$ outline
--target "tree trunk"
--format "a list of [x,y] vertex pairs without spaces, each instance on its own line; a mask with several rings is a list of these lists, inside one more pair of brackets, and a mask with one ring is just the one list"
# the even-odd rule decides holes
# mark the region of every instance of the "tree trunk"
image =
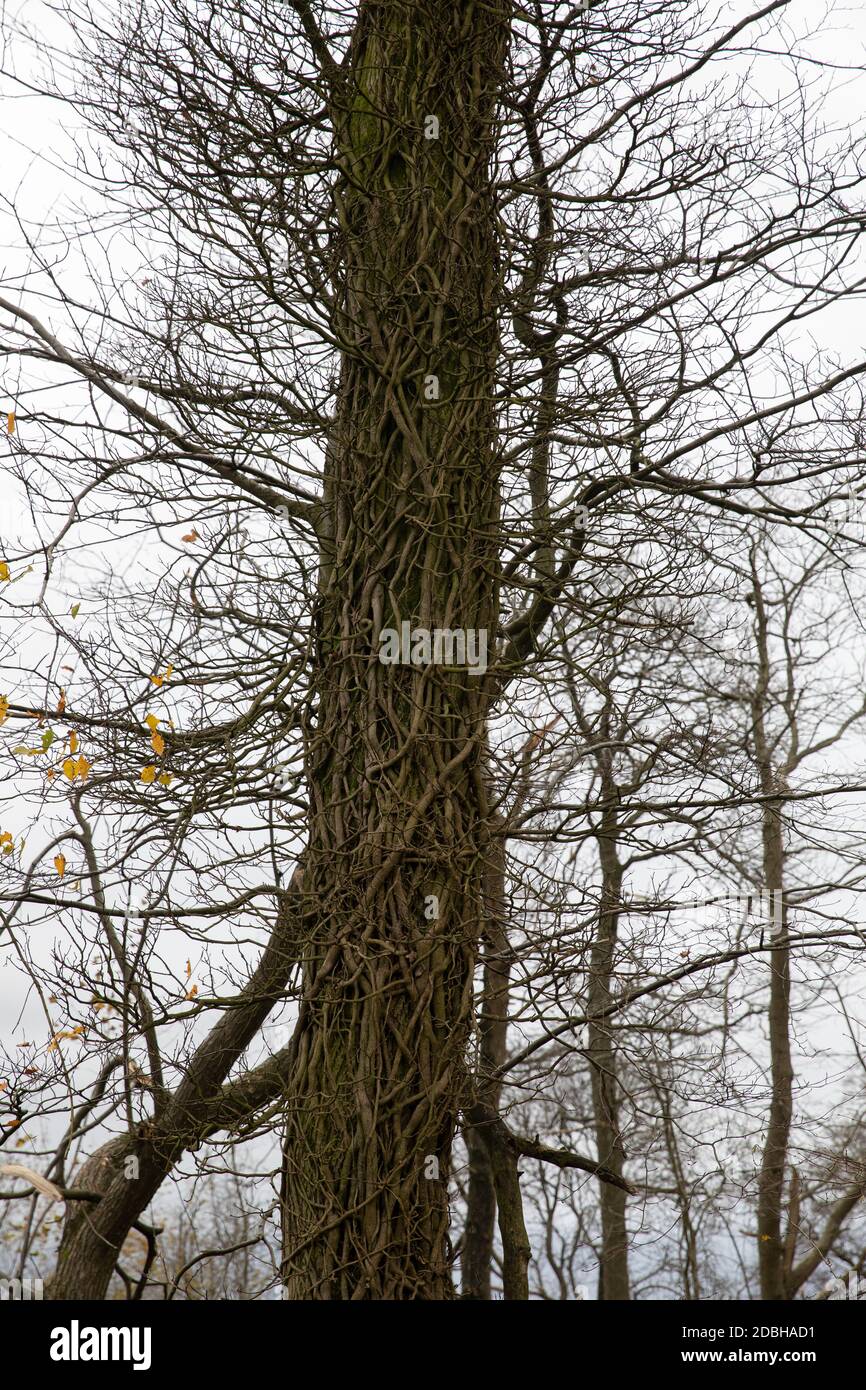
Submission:
[[[781,945],[770,953],[770,995],[768,1012],[771,1076],[771,1100],[759,1177],[757,1210],[759,1275],[762,1301],[783,1301],[788,1298],[785,1241],[782,1231],[785,1174],[793,1109],[793,1071],[790,1046],[790,948]],[[760,585],[754,584],[758,665],[757,683],[752,702],[752,730],[762,793],[766,796],[785,790],[784,775],[775,770],[765,724],[765,711],[770,679],[770,661],[767,617]],[[783,801],[764,801],[762,812],[762,864],[765,907],[770,938],[787,935],[787,910],[783,893],[785,860],[781,812]]]
[[[761,1299],[771,1301],[787,1300],[785,1244],[782,1232],[785,1174],[789,1139],[793,1113],[793,1071],[790,1047],[790,950],[786,945],[774,949],[770,956],[770,996],[768,1014],[772,1094],[758,1187],[758,1245]],[[771,904],[778,901],[779,924],[774,923],[771,907],[769,931],[771,935],[786,934],[786,915],[782,892],[782,828],[778,805],[764,810],[764,868],[765,896]]]
[[390,1],[361,5],[345,79],[335,99],[343,180],[337,195],[343,292],[335,329],[342,351],[340,398],[327,464],[316,648],[306,752],[310,805],[305,884],[304,1000],[296,1034],[296,1061],[287,1088],[283,1180],[283,1275],[289,1297],[314,1299],[433,1299],[451,1296],[447,1184],[471,1021],[473,969],[484,916],[483,868],[489,851],[485,737],[488,681],[458,664],[459,653],[415,648],[416,664],[378,660],[383,629],[469,630],[492,651],[497,623],[498,472],[493,385],[497,338],[495,208],[489,169],[494,117],[507,51],[506,5],[430,0],[418,6]]
[[[598,840],[602,872],[602,888],[597,932],[591,953],[588,1011],[591,1015],[603,1010],[611,1001],[611,981],[618,927],[623,872],[615,850],[617,830],[615,811],[605,812]],[[603,1019],[588,1026],[588,1058],[590,1062],[595,1135],[598,1161],[619,1177],[623,1175],[625,1156],[619,1125],[619,1086],[616,1055],[607,1021]],[[599,1300],[630,1300],[626,1212],[627,1193],[622,1188],[600,1180],[599,1191],[602,1237],[599,1277]]]
[[[498,1188],[507,1194],[508,1213],[504,1214],[500,1200],[500,1226],[503,1242],[512,1245],[511,1233],[523,1225],[517,1173],[517,1154],[498,1153],[502,1147],[487,1117],[498,1116],[502,1085],[496,1074],[506,1059],[510,976],[510,952],[505,913],[505,840],[501,836],[492,845],[486,897],[489,916],[484,938],[484,965],[478,1025],[478,1062],[475,1076],[473,1105],[467,1108],[466,1140],[469,1160],[469,1181],[461,1263],[463,1298],[490,1301]],[[506,1297],[514,1297],[511,1272],[519,1268],[521,1258],[503,1250],[508,1275]],[[517,1245],[526,1245],[524,1232]],[[517,1288],[525,1282],[517,1277]]]
[[174,1094],[159,1098],[154,1116],[132,1132],[109,1141],[88,1159],[76,1175],[76,1189],[102,1195],[97,1203],[70,1199],[54,1275],[44,1290],[48,1299],[104,1300],[124,1240],[186,1148],[198,1144],[213,1127],[213,1111],[224,1081],[283,992],[295,959],[298,929],[296,906],[303,874],[297,869],[288,892],[282,894],[275,929],[250,980],[196,1050]]

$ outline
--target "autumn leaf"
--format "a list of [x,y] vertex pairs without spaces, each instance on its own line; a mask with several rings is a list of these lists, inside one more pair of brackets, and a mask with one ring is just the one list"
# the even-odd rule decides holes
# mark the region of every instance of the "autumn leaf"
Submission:
[[0,581],[9,581],[10,577],[10,573],[8,565],[5,561],[0,561]]
[[80,610],[80,602],[73,605],[70,610],[70,614],[73,618],[77,617]]
[[165,743],[163,738],[158,732],[154,731],[151,736],[151,743],[154,750],[157,755],[160,756],[164,753],[165,747]]
[[84,1032],[83,1024],[70,1031],[63,1030],[56,1033],[49,1044],[47,1050],[49,1052],[59,1049],[59,1044],[61,1040],[74,1040],[81,1036]]
[[16,416],[15,412],[7,412],[7,434],[11,435],[15,433],[16,421]]
[[194,527],[187,535],[182,536],[182,541],[188,543],[193,543],[200,538],[198,533]]
[[85,781],[91,767],[91,765],[83,754],[78,757],[75,767],[76,772],[82,781]]
[[57,713],[61,714],[65,711],[66,703],[65,688],[61,687],[60,696],[57,707]]
[[4,854],[12,853],[14,848],[14,841],[11,832],[2,832],[0,835],[0,845]]
[[42,751],[45,752],[55,740],[56,735],[52,729],[48,728],[43,735],[42,742]]
[[147,784],[153,783],[156,777],[156,766],[151,764],[143,768],[140,774],[140,780]]
[[174,669],[170,663],[166,669],[166,679],[170,679]]
[[7,696],[0,696],[0,727],[4,723],[8,717],[9,703]]
[[63,877],[65,870],[67,861],[62,853],[60,853],[54,858],[53,862],[59,877]]
[[191,961],[187,958],[186,965],[186,977],[188,980],[192,972]]
[[160,785],[167,787],[171,784],[172,778],[171,774],[164,772],[159,775],[158,779],[157,779]]
[[194,1000],[198,993],[198,985],[193,984],[187,992],[185,998],[188,1001]]
[[155,732],[160,721],[158,717],[151,713],[145,717],[145,722],[152,733]]
[[78,735],[74,730],[69,732],[69,749],[71,754],[75,754],[78,749]]
[[63,772],[67,779],[74,782],[76,775],[76,762],[71,757],[64,760],[62,767]]

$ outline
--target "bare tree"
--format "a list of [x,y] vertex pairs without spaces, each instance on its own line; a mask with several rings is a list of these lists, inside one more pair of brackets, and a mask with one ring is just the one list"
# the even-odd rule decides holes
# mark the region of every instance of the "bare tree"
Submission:
[[[574,636],[633,626],[664,633],[652,602],[714,587],[700,538],[734,518],[754,518],[790,537],[826,535],[826,504],[866,477],[859,451],[862,362],[796,354],[795,325],[858,294],[853,262],[863,230],[860,135],[838,144],[815,124],[812,60],[801,64],[779,0],[721,17],[661,0],[571,4],[217,1],[211,8],[137,0],[118,11],[58,5],[75,46],[38,44],[58,94],[87,126],[78,176],[98,207],[75,235],[18,226],[28,268],[0,294],[10,384],[7,440],[21,519],[2,559],[12,678],[0,710],[30,820],[2,833],[4,934],[40,996],[47,1041],[11,1047],[0,1118],[9,1143],[36,1114],[48,1128],[40,1171],[67,1200],[51,1297],[104,1297],[130,1229],[141,1230],[153,1268],[158,1237],[144,1215],[166,1178],[201,1147],[279,1137],[280,1274],[289,1296],[324,1300],[452,1297],[453,1138],[463,1123],[470,1153],[466,1291],[484,1299],[498,1257],[508,1297],[528,1297],[530,1249],[521,1193],[522,1159],[603,1183],[603,1295],[628,1297],[623,1165],[613,1024],[753,950],[730,944],[676,964],[643,952],[619,987],[614,953],[623,909],[619,830],[679,840],[685,816],[683,789],[650,791],[655,752],[633,786],[602,758],[588,807],[571,700],[592,678]],[[527,1130],[514,1092],[569,1067],[586,1027],[595,1089],[592,1154]],[[603,856],[587,952],[567,914],[570,847],[591,838]],[[748,66],[767,34],[791,56],[791,84],[755,118]],[[709,797],[698,817],[785,798],[777,783]],[[65,934],[51,961],[32,933],[47,921]],[[134,540],[144,547],[129,576],[118,572]],[[83,568],[98,544],[101,573]]]

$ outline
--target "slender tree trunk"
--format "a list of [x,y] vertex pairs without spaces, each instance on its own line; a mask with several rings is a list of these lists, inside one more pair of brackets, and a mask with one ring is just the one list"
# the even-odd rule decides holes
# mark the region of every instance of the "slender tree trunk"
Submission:
[[516,1154],[499,1153],[502,1147],[488,1119],[492,1115],[498,1116],[502,1085],[496,1074],[506,1058],[510,975],[510,952],[505,913],[505,840],[500,837],[492,844],[486,896],[489,917],[484,937],[484,964],[478,1026],[478,1062],[475,1076],[473,1105],[467,1107],[466,1139],[469,1159],[469,1177],[466,1218],[461,1260],[463,1298],[490,1301],[497,1205],[497,1186],[504,1195],[505,1211],[500,1210],[500,1227],[505,1223],[502,1239],[510,1248],[504,1254],[508,1275],[506,1297],[514,1297],[525,1282],[525,1265],[522,1280],[518,1272],[522,1256],[511,1254],[517,1229],[517,1245],[526,1246],[525,1228],[519,1233],[522,1221]]
[[[768,1015],[771,1075],[771,1099],[759,1177],[757,1210],[759,1275],[762,1301],[783,1301],[789,1298],[786,1275],[786,1241],[782,1229],[785,1175],[793,1110],[793,1071],[790,1046],[790,949],[780,945],[770,953],[770,992]],[[758,666],[756,689],[752,703],[752,731],[762,793],[767,797],[784,789],[784,777],[775,770],[765,724],[765,707],[770,678],[768,624],[760,585],[754,585]],[[766,916],[770,938],[787,935],[787,909],[783,894],[785,860],[781,801],[764,801],[762,815],[762,865]]]
[[[782,1229],[786,1164],[793,1113],[793,1071],[790,1046],[790,949],[786,946],[775,947],[770,956],[770,993],[768,1013],[772,1093],[758,1187],[758,1249],[762,1300],[777,1301],[787,1300],[785,1240]],[[767,807],[764,813],[764,873],[765,895],[771,904],[778,903],[778,921],[774,923],[772,906],[770,913],[770,935],[787,934],[786,913],[782,890],[783,841],[779,806]]]
[[[602,880],[601,898],[597,932],[591,953],[588,1010],[591,1014],[604,1009],[611,1000],[611,984],[618,927],[623,873],[615,849],[617,829],[615,810],[604,814],[599,840]],[[619,1122],[619,1085],[616,1054],[608,1022],[603,1019],[588,1026],[588,1056],[590,1064],[594,1121],[598,1162],[622,1178],[625,1161]],[[599,1277],[599,1300],[630,1300],[626,1212],[627,1194],[622,1188],[600,1180],[599,1191],[602,1237]],[[604,794],[612,796],[612,787]]]
[[99,1202],[69,1200],[55,1271],[45,1290],[49,1299],[104,1300],[124,1240],[184,1151],[201,1140],[212,1129],[214,1108],[224,1081],[283,992],[295,959],[298,928],[296,912],[301,873],[297,870],[289,892],[282,896],[274,932],[249,982],[195,1052],[176,1091],[170,1096],[157,1095],[154,1117],[135,1131],[111,1140],[90,1157],[76,1175],[75,1189],[101,1195]]
[[297,1032],[297,1060],[287,1087],[283,1182],[283,1274],[289,1297],[320,1299],[432,1299],[452,1296],[446,1187],[471,1023],[473,968],[484,917],[484,864],[489,851],[486,758],[487,681],[417,645],[418,664],[383,664],[378,657],[383,629],[470,630],[492,646],[497,624],[496,554],[499,507],[493,381],[497,339],[495,210],[489,169],[494,117],[509,42],[505,3],[389,2],[362,4],[342,93],[343,116],[338,143],[345,178],[338,192],[344,295],[336,329],[342,348],[341,399],[329,455],[316,655],[306,757],[310,800],[303,1004]]

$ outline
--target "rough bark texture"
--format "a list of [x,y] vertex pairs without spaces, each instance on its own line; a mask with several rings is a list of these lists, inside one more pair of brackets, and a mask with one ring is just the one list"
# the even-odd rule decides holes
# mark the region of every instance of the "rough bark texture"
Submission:
[[383,628],[470,629],[494,639],[497,623],[496,537],[499,511],[493,382],[497,338],[495,217],[489,165],[495,109],[507,51],[506,6],[437,0],[417,6],[390,0],[361,5],[349,61],[335,101],[343,179],[337,193],[342,309],[335,327],[342,350],[340,406],[326,467],[325,525],[307,761],[310,807],[305,919],[304,1003],[297,1033],[296,1062],[287,1087],[283,1187],[284,1278],[289,1297],[321,1299],[426,1299],[452,1296],[446,1187],[471,1020],[473,967],[483,920],[483,880],[489,812],[485,790],[485,680],[448,664],[386,665],[377,660]]

